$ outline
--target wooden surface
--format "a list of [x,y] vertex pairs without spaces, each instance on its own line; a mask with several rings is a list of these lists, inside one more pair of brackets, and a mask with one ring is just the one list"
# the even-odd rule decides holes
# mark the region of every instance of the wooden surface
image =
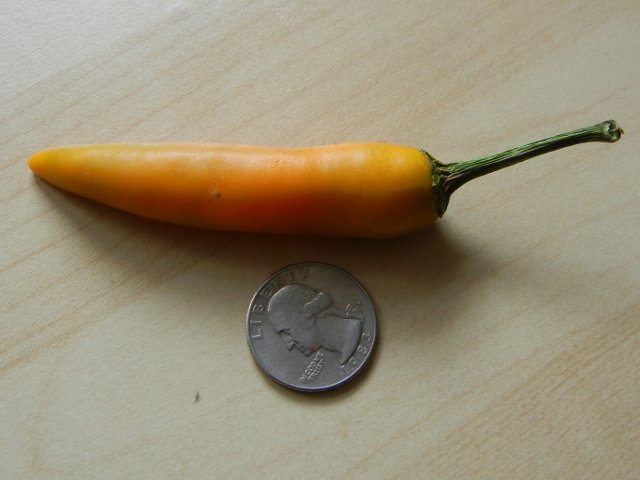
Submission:
[[[308,478],[638,478],[640,467],[640,224],[639,207],[640,3],[632,1],[449,2],[387,1],[326,2],[165,0],[132,7],[125,1],[28,2],[6,4],[0,18],[1,192],[0,477],[9,479]],[[373,241],[266,236],[198,231],[143,220],[67,194],[33,178],[25,164],[28,155],[41,148],[68,143],[198,141],[298,146],[364,140],[392,142],[425,148],[445,162],[489,153],[609,118],[616,118],[627,131],[620,143],[575,146],[472,182],[454,195],[449,211],[435,228],[394,241]],[[324,261],[346,269],[367,287],[377,307],[380,334],[373,361],[359,380],[331,394],[311,395],[289,392],[264,377],[253,362],[245,340],[245,312],[254,289],[275,269],[300,261]]]

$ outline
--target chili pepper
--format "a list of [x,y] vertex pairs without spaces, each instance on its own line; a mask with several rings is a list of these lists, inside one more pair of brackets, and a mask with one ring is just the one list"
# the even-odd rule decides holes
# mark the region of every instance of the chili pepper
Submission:
[[29,160],[30,169],[43,179],[65,190],[144,217],[190,226],[225,230],[361,237],[394,237],[422,229],[434,223],[445,211],[452,193],[469,180],[538,155],[582,142],[601,141],[616,142],[624,131],[611,120],[480,158],[444,165],[422,149],[379,143],[354,143],[305,148],[281,148],[240,145],[203,144],[97,145],[60,147],[37,152]]

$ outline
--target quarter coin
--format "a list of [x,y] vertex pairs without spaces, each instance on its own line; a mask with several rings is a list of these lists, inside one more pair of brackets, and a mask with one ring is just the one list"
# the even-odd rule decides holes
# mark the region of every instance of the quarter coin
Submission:
[[339,387],[361,372],[371,355],[376,335],[376,319],[373,305],[365,289],[353,276],[334,266],[320,263],[301,263],[284,268],[267,278],[257,290],[249,306],[246,328],[249,347],[256,362],[269,377],[283,386],[302,391],[324,391]]

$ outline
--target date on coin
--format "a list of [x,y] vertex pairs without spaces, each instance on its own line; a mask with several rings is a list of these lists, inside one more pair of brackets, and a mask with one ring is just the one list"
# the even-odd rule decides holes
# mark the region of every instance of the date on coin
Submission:
[[334,389],[347,382],[362,370],[370,356],[376,338],[376,319],[372,303],[366,291],[354,277],[337,267],[319,263],[301,263],[284,268],[267,278],[257,290],[250,304],[247,316],[247,340],[254,358],[263,371],[276,382],[293,389],[303,391],[322,391]]

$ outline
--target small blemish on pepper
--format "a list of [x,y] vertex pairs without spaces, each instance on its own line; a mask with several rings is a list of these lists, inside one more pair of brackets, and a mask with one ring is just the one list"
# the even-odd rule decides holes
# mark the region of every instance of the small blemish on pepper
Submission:
[[214,191],[209,198],[208,201],[211,202],[215,199],[220,198],[221,195],[220,192],[216,191]]

